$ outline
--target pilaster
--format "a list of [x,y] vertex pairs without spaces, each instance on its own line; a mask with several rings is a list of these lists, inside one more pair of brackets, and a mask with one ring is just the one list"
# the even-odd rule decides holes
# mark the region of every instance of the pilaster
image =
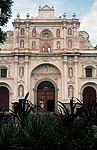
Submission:
[[29,22],[26,22],[26,47],[25,48],[27,52],[29,48]]
[[76,56],[74,57],[74,61],[75,73],[75,95],[74,93],[75,97],[79,98],[78,97],[78,83],[79,85],[78,80],[78,56]]
[[27,56],[25,56],[25,95],[26,95],[28,91],[29,93],[29,85],[28,87],[29,83],[29,57]]
[[63,27],[63,31],[64,43],[63,41],[64,45],[64,51],[66,51],[67,47],[66,41],[67,31],[67,26],[65,21]]
[[68,98],[68,94],[66,93],[68,93],[67,88],[67,56],[64,56],[63,65],[64,63],[64,77],[63,75],[64,79],[63,86],[62,85],[63,89],[62,88],[63,92],[62,90],[64,101],[66,102]]
[[17,101],[18,99],[18,90],[17,86],[18,76],[18,56],[15,56],[14,61],[14,101]]

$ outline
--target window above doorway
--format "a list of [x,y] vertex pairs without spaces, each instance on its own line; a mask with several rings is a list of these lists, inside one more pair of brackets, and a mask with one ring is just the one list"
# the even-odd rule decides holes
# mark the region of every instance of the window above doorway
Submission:
[[1,67],[0,70],[0,77],[3,78],[7,78],[7,68],[5,67]]
[[86,77],[92,77],[92,71],[93,73],[92,69],[93,71],[92,67],[86,67]]

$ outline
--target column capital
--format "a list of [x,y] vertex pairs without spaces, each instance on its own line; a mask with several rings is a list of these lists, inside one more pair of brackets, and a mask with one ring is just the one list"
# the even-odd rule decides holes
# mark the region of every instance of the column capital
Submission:
[[78,63],[78,56],[74,56],[74,63]]
[[26,30],[30,29],[29,25],[30,24],[26,23]]
[[78,62],[78,60],[74,60],[74,63],[77,64]]
[[15,56],[14,59],[14,63],[18,63],[18,56]]
[[64,56],[64,58],[63,63],[66,64],[67,62],[67,56]]
[[63,64],[67,64],[67,60],[63,60]]
[[67,27],[65,23],[63,26],[63,29],[67,29]]
[[25,56],[25,63],[29,63],[29,56]]

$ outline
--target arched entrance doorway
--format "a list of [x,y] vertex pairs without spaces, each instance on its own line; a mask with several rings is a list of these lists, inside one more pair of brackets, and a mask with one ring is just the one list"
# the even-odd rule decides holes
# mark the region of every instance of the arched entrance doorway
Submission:
[[2,106],[2,109],[8,111],[9,109],[9,92],[8,88],[7,88],[3,86],[1,86],[0,89],[0,109]]
[[53,84],[49,81],[43,81],[38,85],[37,90],[37,102],[38,108],[44,110],[53,112],[51,111],[54,111],[55,107],[55,88]]
[[91,104],[92,101],[96,101],[96,91],[93,87],[89,86],[85,88],[84,87],[83,94],[83,104],[87,105],[90,101]]

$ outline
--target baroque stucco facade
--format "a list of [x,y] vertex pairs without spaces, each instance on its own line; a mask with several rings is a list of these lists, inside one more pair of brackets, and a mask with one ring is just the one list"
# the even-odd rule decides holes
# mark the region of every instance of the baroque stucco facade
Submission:
[[[20,15],[18,14],[16,19],[14,20],[13,25],[14,31],[7,31],[7,38],[5,43],[0,45],[0,68],[5,67],[7,68],[7,77],[0,77],[0,87],[6,87],[9,92],[9,107],[11,108],[13,102],[18,101],[19,98],[23,98],[26,93],[29,92],[29,100],[33,103],[37,105],[37,89],[40,83],[44,81],[48,81],[54,85],[55,99],[54,97],[55,103],[55,109],[57,109],[58,100],[68,104],[70,99],[73,96],[79,98],[83,100],[83,90],[89,86],[94,88],[97,94],[97,49],[92,46],[89,40],[89,34],[84,31],[79,31],[80,23],[75,14],[74,13],[72,19],[67,19],[65,13],[64,13],[63,17],[58,18],[54,16],[54,7],[51,8],[47,5],[43,7],[39,7],[38,14],[36,18],[31,17],[28,13],[25,19],[21,19]],[[88,67],[92,68],[92,77],[86,77],[86,68]]]

